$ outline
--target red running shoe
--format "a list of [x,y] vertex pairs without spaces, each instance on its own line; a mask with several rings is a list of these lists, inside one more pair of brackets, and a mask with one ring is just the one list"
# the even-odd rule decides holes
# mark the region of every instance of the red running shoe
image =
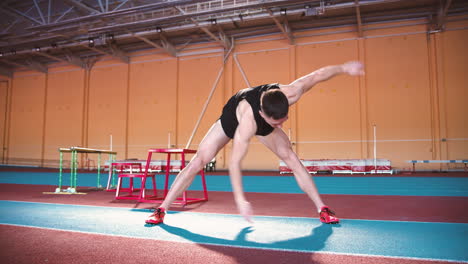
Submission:
[[156,225],[162,223],[163,223],[164,217],[166,213],[164,208],[157,208],[149,218],[145,221],[147,224],[151,224]]
[[339,223],[340,220],[339,219],[335,217],[335,213],[333,211],[332,212],[328,206],[323,206],[320,211],[320,220],[322,223],[331,224],[335,224]]

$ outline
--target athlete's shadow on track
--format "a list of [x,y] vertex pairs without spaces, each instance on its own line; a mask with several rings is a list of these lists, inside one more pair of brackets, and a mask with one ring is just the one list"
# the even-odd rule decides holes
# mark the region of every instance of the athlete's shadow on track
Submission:
[[[203,247],[233,258],[239,263],[318,263],[318,261],[313,259],[313,253],[309,251],[318,251],[324,248],[326,242],[333,232],[333,227],[339,227],[340,225],[330,225],[322,224],[312,229],[309,235],[270,243],[261,243],[247,240],[247,234],[256,231],[251,227],[247,227],[240,230],[235,239],[231,240],[202,235],[191,232],[185,229],[164,224],[158,226],[170,233],[194,242]],[[269,249],[259,251],[254,249]],[[242,251],[237,247],[243,247]]]

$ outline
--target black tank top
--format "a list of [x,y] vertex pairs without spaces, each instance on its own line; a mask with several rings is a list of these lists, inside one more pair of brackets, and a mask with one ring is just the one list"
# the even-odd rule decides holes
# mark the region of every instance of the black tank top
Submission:
[[256,135],[266,136],[271,133],[274,129],[263,119],[259,113],[260,109],[260,100],[262,93],[271,89],[279,89],[279,85],[277,84],[271,84],[261,85],[256,87],[243,89],[229,99],[229,100],[224,107],[220,118],[223,129],[226,134],[229,138],[233,138],[238,125],[239,124],[236,115],[236,110],[239,102],[245,99],[250,105],[252,109],[256,123],[257,127]]

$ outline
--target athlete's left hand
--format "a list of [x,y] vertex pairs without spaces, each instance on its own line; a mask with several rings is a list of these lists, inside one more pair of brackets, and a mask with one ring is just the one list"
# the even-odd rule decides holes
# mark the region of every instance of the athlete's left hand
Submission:
[[352,76],[365,75],[364,66],[361,62],[357,61],[352,61],[350,62],[344,63],[342,66],[343,72],[344,72]]

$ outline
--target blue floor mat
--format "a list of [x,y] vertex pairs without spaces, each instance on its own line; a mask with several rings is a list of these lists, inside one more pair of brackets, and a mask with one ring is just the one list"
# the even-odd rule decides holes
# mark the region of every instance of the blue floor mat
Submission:
[[25,226],[108,235],[190,243],[196,243],[200,245],[216,245],[263,249],[305,252],[321,252],[342,254],[380,256],[457,261],[468,261],[468,224],[452,223],[434,223],[356,220],[344,219],[340,225],[323,225],[315,218],[257,216],[252,227],[238,215],[180,212],[168,213],[165,224],[157,226],[146,226],[143,221],[149,214],[149,210],[90,206],[4,201],[0,201],[0,224]]

